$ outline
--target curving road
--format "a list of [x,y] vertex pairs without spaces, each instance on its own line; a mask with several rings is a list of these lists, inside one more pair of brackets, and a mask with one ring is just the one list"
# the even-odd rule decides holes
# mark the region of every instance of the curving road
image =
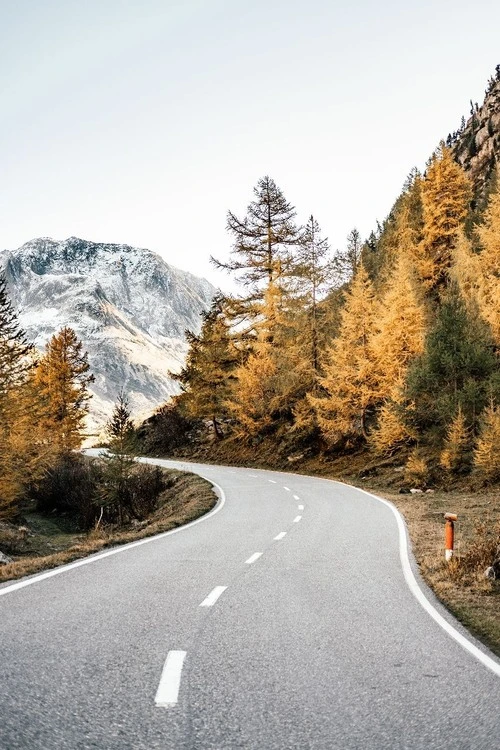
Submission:
[[0,586],[0,746],[3,750],[116,749],[241,750],[475,749],[500,747],[500,663],[462,630],[400,561],[400,544],[405,558],[405,540],[392,507],[357,489],[331,481],[283,473],[159,461],[163,465],[195,470],[221,487],[221,501],[208,517],[175,532],[107,552],[47,574]]

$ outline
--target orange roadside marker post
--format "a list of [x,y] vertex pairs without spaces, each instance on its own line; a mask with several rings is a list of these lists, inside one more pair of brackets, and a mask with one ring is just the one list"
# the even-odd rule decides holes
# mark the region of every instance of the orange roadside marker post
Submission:
[[453,556],[454,552],[454,524],[457,520],[457,514],[449,513],[444,514],[445,522],[445,559],[447,562],[451,560]]

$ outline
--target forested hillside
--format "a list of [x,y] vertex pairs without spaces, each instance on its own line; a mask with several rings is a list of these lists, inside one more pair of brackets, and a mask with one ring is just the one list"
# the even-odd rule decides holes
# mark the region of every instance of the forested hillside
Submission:
[[[239,281],[241,294],[217,298],[204,318],[200,335],[191,334],[187,364],[178,377],[184,390],[168,414],[210,425],[213,442],[230,441],[237,454],[237,446],[273,443],[277,455],[299,454],[333,456],[361,450],[381,459],[398,453],[405,462],[408,481],[443,483],[470,472],[488,482],[500,479],[500,186],[496,170],[500,139],[500,65],[489,84],[484,106],[474,108],[470,120],[436,149],[423,174],[413,169],[385,222],[363,243],[357,231],[352,230],[345,251],[332,252],[315,215],[303,227],[298,223],[296,210],[270,176],[259,180],[245,216],[228,213],[227,226],[234,243],[229,262],[213,261]],[[169,418],[164,409],[141,428],[144,440],[154,443],[160,423],[165,428]]]

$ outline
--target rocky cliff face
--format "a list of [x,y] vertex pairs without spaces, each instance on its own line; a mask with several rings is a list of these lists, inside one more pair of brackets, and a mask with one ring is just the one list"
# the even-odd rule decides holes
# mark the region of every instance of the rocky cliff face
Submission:
[[20,323],[40,350],[52,335],[66,325],[74,329],[88,351],[91,369],[96,378],[92,391],[90,428],[96,432],[107,418],[121,388],[128,394],[133,415],[139,417],[148,414],[171,395],[178,392],[178,386],[168,375],[169,371],[177,371],[183,364],[187,349],[184,337],[186,328],[197,332],[200,326],[200,312],[209,306],[215,290],[207,281],[172,267],[151,251],[123,245],[95,243],[72,237],[61,242],[48,238],[34,239],[16,250],[0,252],[0,267],[5,269],[13,301],[19,312]]
[[470,176],[473,182],[476,196],[480,201],[484,197],[489,188],[493,172],[500,161],[500,66],[497,66],[496,74],[489,82],[484,101],[481,106],[471,103],[471,115],[467,121],[463,121],[460,129],[448,138],[448,142],[452,147],[454,157]]

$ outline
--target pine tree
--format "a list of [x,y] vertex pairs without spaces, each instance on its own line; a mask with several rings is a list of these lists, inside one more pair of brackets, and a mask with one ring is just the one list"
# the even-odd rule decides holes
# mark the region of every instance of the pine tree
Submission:
[[492,400],[484,411],[481,431],[474,452],[474,468],[486,479],[492,481],[500,479],[500,410]]
[[440,463],[443,468],[450,472],[455,473],[465,470],[469,466],[471,434],[462,411],[460,403],[456,415],[448,427],[444,444],[443,449],[440,455]]
[[361,261],[363,245],[359,231],[355,228],[347,235],[347,245],[345,250],[336,252],[332,261],[332,268],[336,283],[339,286],[350,282],[354,277]]
[[460,404],[468,427],[476,430],[479,416],[486,404],[489,392],[498,390],[499,364],[493,350],[493,344],[489,330],[477,313],[467,307],[455,284],[452,284],[444,297],[434,325],[426,336],[424,353],[411,365],[408,373],[406,398],[414,402],[414,409],[411,416],[413,427],[421,434],[431,429],[436,436],[442,438],[447,427],[456,414]]
[[191,417],[211,420],[216,439],[223,437],[221,421],[228,416],[227,403],[230,393],[231,383],[234,378],[234,371],[241,357],[231,336],[225,313],[225,298],[221,295],[216,295],[209,311],[202,314],[203,322],[200,334],[197,336],[191,332],[186,331],[186,340],[190,346],[185,365],[181,372],[172,376],[180,383],[184,391],[179,401],[187,415]]
[[0,274],[0,404],[3,396],[7,393],[9,389],[24,381],[26,374],[32,366],[32,362],[27,355],[33,350],[33,346],[27,341],[25,333],[19,326],[17,316],[8,296],[5,276]]
[[88,402],[91,396],[87,386],[94,381],[94,376],[90,374],[87,353],[83,352],[83,346],[72,329],[66,326],[48,342],[45,354],[38,365],[35,376],[36,384],[45,406],[45,416],[43,420],[43,426],[47,435],[56,446],[58,454],[67,454],[81,445],[85,418],[88,411]]
[[319,426],[326,440],[332,445],[342,439],[353,439],[366,438],[368,434],[368,421],[376,396],[376,384],[373,372],[373,357],[370,345],[375,323],[374,296],[373,286],[362,264],[358,269],[350,290],[347,295],[343,310],[339,335],[326,352],[324,363],[325,376],[319,381],[326,394],[324,398],[309,395],[309,400],[316,410]]
[[111,416],[106,425],[106,432],[108,436],[108,453],[103,455],[103,482],[99,500],[103,506],[117,512],[120,525],[123,524],[125,512],[132,510],[129,484],[135,464],[134,454],[136,449],[135,429],[130,417],[130,412],[127,398],[122,390],[119,395]]
[[454,161],[450,150],[442,144],[432,159],[422,184],[422,198],[424,225],[423,230],[423,239],[419,249],[418,270],[428,289],[432,291],[442,289],[448,285],[448,274],[457,233],[465,221],[469,208],[471,197],[471,186],[468,178],[460,166]]

